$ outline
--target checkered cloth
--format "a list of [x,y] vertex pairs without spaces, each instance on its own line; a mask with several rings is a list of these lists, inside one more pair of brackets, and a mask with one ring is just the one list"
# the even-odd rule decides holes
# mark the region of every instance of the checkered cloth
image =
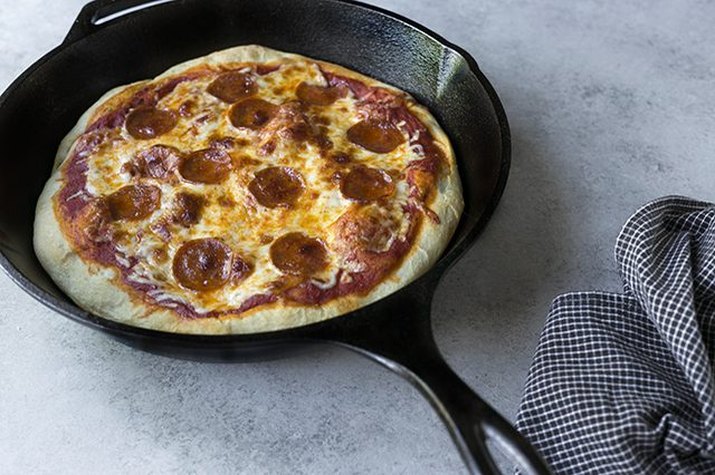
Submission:
[[565,294],[554,299],[528,378],[516,426],[540,451],[556,474],[626,474],[715,473],[715,379],[713,369],[715,354],[715,205],[680,197],[666,197],[650,203],[637,211],[625,224],[617,240],[615,255],[624,283],[624,293],[582,292]]

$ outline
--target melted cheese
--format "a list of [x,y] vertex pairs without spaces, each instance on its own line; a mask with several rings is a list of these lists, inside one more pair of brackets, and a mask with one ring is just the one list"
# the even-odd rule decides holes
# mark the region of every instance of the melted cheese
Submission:
[[[390,153],[376,154],[348,142],[346,130],[361,120],[356,107],[356,99],[350,93],[329,106],[307,108],[311,123],[317,118],[324,125],[327,138],[334,144],[330,152],[345,152],[352,158],[349,164],[329,163],[314,144],[283,140],[269,155],[262,155],[256,146],[258,131],[234,128],[226,116],[230,105],[205,92],[219,71],[183,83],[159,102],[158,107],[177,111],[187,100],[193,103],[190,117],[180,117],[177,125],[171,132],[151,140],[135,140],[122,128],[120,139],[107,143],[89,158],[88,191],[97,196],[105,196],[136,180],[121,169],[139,152],[157,144],[173,146],[184,153],[208,147],[212,138],[231,137],[249,144],[232,149],[231,154],[240,165],[223,184],[217,185],[187,183],[177,172],[172,180],[140,179],[161,188],[161,206],[148,219],[137,222],[117,222],[112,225],[124,231],[117,247],[123,263],[130,255],[138,259],[129,280],[158,286],[148,294],[157,303],[171,307],[177,301],[188,302],[199,312],[237,308],[252,295],[270,292],[272,283],[283,276],[272,263],[269,255],[270,243],[266,237],[274,239],[288,232],[299,231],[322,240],[327,246],[330,266],[312,280],[325,289],[335,284],[339,268],[354,270],[341,254],[329,252],[333,238],[331,227],[354,203],[344,197],[332,178],[336,170],[347,170],[356,163],[401,173],[410,161],[421,158],[418,151],[406,141]],[[188,291],[175,282],[172,271],[172,257],[187,240],[217,236],[253,267],[252,272],[243,280],[206,293]],[[276,165],[293,167],[303,175],[305,190],[292,209],[262,207],[246,188],[257,170]],[[325,81],[316,64],[301,60],[292,60],[282,64],[278,70],[255,78],[260,90],[255,96],[278,105],[296,100],[295,90],[302,81],[324,86]],[[174,198],[178,192],[193,192],[205,198],[200,222],[188,227],[170,225],[171,238],[167,241],[155,230],[174,211]],[[408,199],[409,188],[403,178],[397,181],[395,192],[386,208],[392,219],[402,223],[397,234],[402,235],[408,231],[403,209]]]

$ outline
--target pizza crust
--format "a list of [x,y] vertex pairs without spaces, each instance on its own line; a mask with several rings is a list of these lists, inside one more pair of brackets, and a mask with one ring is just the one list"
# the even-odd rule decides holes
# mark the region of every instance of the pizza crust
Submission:
[[[97,101],[83,116],[61,143],[56,158],[53,171],[38,201],[35,220],[34,247],[40,262],[59,287],[81,307],[99,316],[134,326],[170,332],[196,334],[232,334],[265,332],[306,325],[341,315],[387,296],[420,276],[435,263],[447,245],[458,223],[463,207],[462,191],[454,153],[447,136],[426,108],[411,102],[409,108],[426,126],[443,152],[449,165],[449,170],[441,174],[437,183],[438,192],[430,207],[440,219],[439,225],[425,218],[414,243],[397,269],[364,296],[349,295],[328,302],[318,307],[290,307],[279,302],[260,306],[237,317],[187,319],[180,317],[171,310],[150,305],[129,294],[119,282],[119,271],[83,259],[76,253],[62,231],[54,209],[53,198],[62,185],[60,168],[65,159],[70,156],[77,139],[93,119],[149,81],[143,81],[113,89]],[[236,62],[265,62],[304,57],[249,44],[224,50],[174,66],[156,79],[178,74],[198,66]],[[320,64],[325,64],[342,75],[358,79],[368,85],[382,87],[405,94],[398,89],[334,64],[309,59]]]

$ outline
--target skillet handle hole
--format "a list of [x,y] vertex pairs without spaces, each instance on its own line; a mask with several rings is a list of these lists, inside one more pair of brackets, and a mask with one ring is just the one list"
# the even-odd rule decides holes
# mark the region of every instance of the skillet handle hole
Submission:
[[100,26],[111,21],[134,12],[146,9],[163,4],[172,2],[175,0],[127,0],[121,1],[113,1],[109,3],[105,2],[98,2],[104,4],[97,8],[91,19],[92,24],[96,26]]
[[94,0],[83,7],[65,38],[63,44],[66,45],[82,39],[99,30],[104,25],[134,12],[147,9],[174,1],[175,0]]

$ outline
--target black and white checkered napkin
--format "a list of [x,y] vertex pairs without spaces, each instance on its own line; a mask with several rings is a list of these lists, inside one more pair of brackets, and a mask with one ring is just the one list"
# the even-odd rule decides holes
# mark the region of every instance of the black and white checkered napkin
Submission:
[[636,212],[625,224],[617,240],[615,254],[624,283],[624,293],[582,292],[561,295],[553,303],[528,378],[516,426],[540,451],[556,473],[580,474],[691,473],[715,473],[715,376],[712,369],[715,358],[715,205],[678,197],[666,197],[650,203]]

